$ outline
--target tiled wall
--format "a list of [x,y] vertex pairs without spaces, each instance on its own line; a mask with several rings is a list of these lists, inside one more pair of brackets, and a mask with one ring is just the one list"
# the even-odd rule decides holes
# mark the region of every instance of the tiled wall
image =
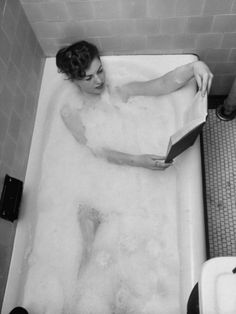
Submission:
[[[42,51],[29,24],[24,12],[18,0],[1,0],[0,3],[0,191],[1,193],[3,180],[6,173],[19,179],[24,180],[35,116],[43,66],[44,66],[44,56]],[[16,223],[8,222],[0,218],[0,309],[3,296],[11,254],[12,247]]]
[[185,53],[192,52],[196,53],[209,64],[215,75],[212,94],[227,94],[236,73],[236,0],[20,0],[47,56],[54,56],[59,47],[81,39],[87,39],[97,44],[103,54],[140,53]]

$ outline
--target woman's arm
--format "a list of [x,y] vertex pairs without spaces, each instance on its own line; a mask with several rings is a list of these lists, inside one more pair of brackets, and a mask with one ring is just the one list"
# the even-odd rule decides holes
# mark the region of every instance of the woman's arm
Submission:
[[172,92],[184,86],[187,82],[193,78],[195,78],[199,89],[204,97],[206,92],[209,92],[212,82],[213,76],[210,70],[207,65],[203,62],[199,61],[198,61],[181,66],[166,74],[161,77],[151,80],[144,82],[132,82],[122,86],[120,90],[123,99],[127,99],[132,96],[158,96]]
[[64,105],[61,110],[60,113],[63,121],[67,128],[79,144],[85,145],[87,144],[87,140],[85,134],[85,128],[82,122],[80,115],[79,110],[72,110],[69,105]]
[[154,155],[135,155],[116,151],[103,148],[99,149],[93,149],[87,145],[87,140],[85,134],[85,128],[83,124],[78,110],[71,110],[70,105],[65,105],[61,110],[61,116],[66,126],[78,143],[87,147],[94,156],[106,159],[109,162],[119,165],[126,165],[134,167],[141,167],[153,170],[163,170],[170,166],[170,164],[165,164],[163,161],[163,157],[158,156]]
[[107,161],[118,165],[126,165],[136,167],[140,167],[145,168],[151,170],[164,170],[170,166],[172,164],[164,162],[165,157],[161,156],[154,155],[148,154],[135,155],[107,149],[102,149],[100,153],[100,156],[107,159]]

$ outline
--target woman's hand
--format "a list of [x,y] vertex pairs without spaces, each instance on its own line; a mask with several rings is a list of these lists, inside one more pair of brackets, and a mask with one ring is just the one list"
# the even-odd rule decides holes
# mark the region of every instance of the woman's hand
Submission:
[[137,166],[145,168],[152,170],[164,170],[171,166],[173,164],[171,163],[166,163],[164,162],[165,158],[164,156],[153,155],[149,154],[145,154],[137,156]]
[[213,76],[213,74],[205,63],[201,61],[195,61],[193,65],[193,70],[194,76],[197,82],[197,84],[202,96],[205,96],[206,93],[209,93],[211,87]]

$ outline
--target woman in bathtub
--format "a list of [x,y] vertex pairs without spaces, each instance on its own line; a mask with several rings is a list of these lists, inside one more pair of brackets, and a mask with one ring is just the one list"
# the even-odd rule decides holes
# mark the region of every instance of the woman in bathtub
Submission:
[[[99,56],[99,52],[95,46],[85,41],[81,41],[58,51],[56,58],[56,63],[60,72],[65,74],[80,90],[82,95],[86,98],[92,101],[99,98],[104,92],[104,90],[110,88],[106,84],[105,72]],[[157,96],[170,93],[184,86],[190,79],[195,78],[199,89],[203,97],[210,89],[213,76],[206,64],[200,61],[181,66],[161,77],[156,79],[144,82],[132,82],[116,88],[113,92],[116,96],[120,96],[123,101],[127,101],[129,97],[142,95],[153,96]],[[142,167],[153,170],[161,170],[166,169],[170,165],[163,162],[163,157],[147,154],[138,156],[112,150],[104,149],[98,152],[92,152],[105,158],[110,162],[123,165],[127,165],[135,167]],[[79,112],[72,111],[69,106],[64,106],[61,112],[62,118],[67,127],[78,142],[82,144],[86,145],[86,140],[83,123],[81,121]]]
[[[108,100],[113,101],[127,102],[131,96],[157,96],[170,93],[182,87],[190,80],[195,78],[199,89],[203,96],[210,90],[213,75],[205,63],[198,61],[181,66],[159,78],[143,82],[132,82],[112,89],[106,82],[105,73],[96,47],[89,43],[82,41],[57,51],[56,63],[60,72],[65,74],[70,81],[77,86],[81,93],[83,102],[79,109],[73,108],[67,103],[61,109],[61,117],[68,129],[79,144],[89,149],[94,156],[117,166],[139,167],[150,170],[164,170],[171,165],[164,163],[163,157],[151,154],[130,154],[114,148],[90,145],[86,132],[87,128],[84,112],[88,106],[98,106],[103,100],[104,94],[108,95]],[[80,265],[80,272],[85,291],[78,301],[78,313],[100,314],[123,313],[155,313],[150,311],[142,312],[139,308],[140,304],[133,302],[138,307],[133,311],[125,307],[133,297],[129,285],[123,285],[120,289],[114,282],[114,274],[109,273],[117,257],[110,243],[117,238],[118,228],[127,228],[127,222],[113,211],[114,219],[110,218],[109,223],[99,211],[83,203],[79,208],[79,222],[84,244],[82,259]],[[99,251],[99,241],[93,246],[98,230],[101,230],[99,236],[106,234],[108,238],[106,242],[107,249],[104,254]],[[136,244],[132,240],[131,247],[121,241],[123,251],[134,253]],[[96,261],[101,267],[92,265],[91,258],[93,249],[96,253]],[[116,294],[116,306],[114,309],[113,294],[113,288],[120,291]],[[133,220],[142,223],[145,219],[141,216]],[[145,234],[148,225],[144,221],[143,226]],[[150,249],[151,243],[148,243]]]

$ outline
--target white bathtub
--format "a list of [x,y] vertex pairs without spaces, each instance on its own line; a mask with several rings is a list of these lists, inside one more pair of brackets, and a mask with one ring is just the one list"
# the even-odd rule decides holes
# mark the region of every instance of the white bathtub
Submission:
[[[54,57],[46,60],[46,62],[32,142],[24,187],[24,195],[22,203],[20,216],[18,221],[11,263],[2,310],[2,314],[7,314],[13,307],[21,305],[23,295],[25,278],[28,266],[28,260],[34,239],[34,231],[37,225],[37,214],[35,210],[37,207],[38,182],[42,172],[43,149],[47,140],[50,128],[50,122],[49,117],[53,115],[51,103],[56,103],[57,93],[64,85],[62,75],[57,73]],[[172,193],[177,198],[171,201],[176,204],[177,216],[178,243],[180,262],[179,270],[181,275],[181,289],[180,302],[183,312],[186,308],[187,300],[194,285],[198,281],[202,263],[206,260],[205,251],[205,233],[203,207],[202,182],[202,174],[199,138],[195,144],[177,159],[174,164],[178,186],[177,194]],[[160,55],[136,56],[107,56],[102,58],[105,65],[109,70],[110,73],[114,72],[113,65],[117,71],[124,69],[129,72],[129,66],[131,71],[141,67],[141,71],[145,71],[150,78],[166,73],[176,67],[196,60],[198,58],[193,55]],[[195,86],[192,82],[185,87],[171,96],[175,104],[177,124],[181,125],[182,122],[183,112],[191,101],[195,93]],[[147,69],[143,69],[143,64],[149,64]],[[171,190],[169,195],[172,195]]]

